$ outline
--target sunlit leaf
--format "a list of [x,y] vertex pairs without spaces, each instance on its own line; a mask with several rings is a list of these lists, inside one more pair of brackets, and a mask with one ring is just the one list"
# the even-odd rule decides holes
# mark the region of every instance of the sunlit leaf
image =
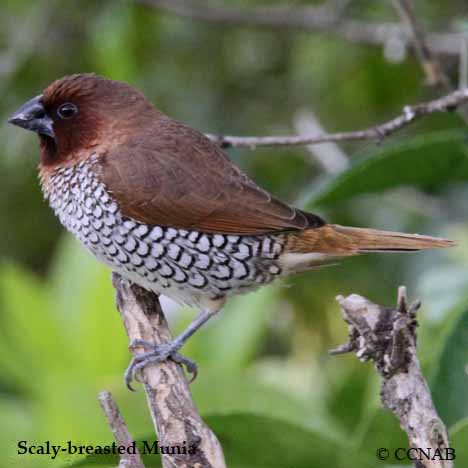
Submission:
[[70,350],[76,354],[77,367],[73,369],[75,373],[86,373],[89,377],[90,373],[99,376],[122,368],[129,357],[124,329],[114,303],[114,293],[111,283],[111,270],[100,263],[70,236],[66,236],[61,243],[59,252],[54,261],[51,273],[52,289],[60,316],[60,321],[64,329]]
[[[30,273],[17,266],[4,264],[0,273],[0,289],[2,293],[2,333],[3,337],[0,341],[0,360],[3,367],[12,369],[19,376],[29,382],[28,387],[40,386],[45,370],[52,372],[62,369],[66,364],[67,351],[59,325],[56,320],[56,311],[53,304],[51,292],[46,284]],[[61,359],[56,359],[59,352]]]

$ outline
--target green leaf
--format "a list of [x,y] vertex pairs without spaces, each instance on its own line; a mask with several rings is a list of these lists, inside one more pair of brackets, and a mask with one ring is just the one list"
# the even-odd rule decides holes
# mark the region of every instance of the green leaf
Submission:
[[392,467],[402,463],[395,456],[395,450],[401,447],[408,447],[408,439],[406,434],[401,428],[398,420],[390,411],[379,406],[372,414],[370,411],[361,427],[360,444],[356,447],[356,451],[362,456],[366,455],[374,459],[374,466],[378,466],[376,455],[376,451],[380,448],[386,448],[389,452],[389,457],[387,462],[392,463]]
[[[198,379],[192,384],[191,389],[194,399],[197,403],[197,407],[202,414],[225,413],[248,413],[253,412],[277,418],[315,430],[325,432],[339,441],[341,435],[336,427],[321,414],[319,414],[316,407],[288,393],[257,381],[248,372],[232,375],[226,374],[221,377],[216,370],[209,371],[203,370],[203,378]],[[215,385],[216,390],[212,391]]]
[[[43,382],[45,367],[49,371],[63,370],[66,365],[66,348],[60,328],[56,321],[56,313],[49,288],[35,276],[19,267],[4,263],[0,272],[0,287],[2,298],[2,324],[0,346],[0,365],[4,370],[8,370],[25,384],[28,389],[39,387]],[[61,354],[62,360],[56,360],[57,352]]]
[[207,422],[218,437],[223,447],[228,466],[237,468],[258,467],[283,467],[308,468],[327,466],[334,466],[337,459],[337,446],[323,436],[278,419],[250,414],[233,414],[222,416],[214,416],[207,418]]
[[23,400],[5,396],[0,396],[0,412],[2,416],[2,420],[8,424],[0,433],[0,445],[4,456],[2,466],[27,466],[22,463],[24,457],[17,454],[17,445],[19,440],[33,440],[35,433],[35,424],[33,415],[31,413],[31,407]]
[[[125,332],[114,303],[114,293],[111,283],[111,273],[110,269],[101,264],[86,251],[70,234],[62,239],[58,253],[54,259],[51,270],[51,284],[57,309],[60,313],[59,320],[66,335],[68,347],[75,356],[75,364],[74,373],[86,374],[88,378],[93,374],[97,377],[121,370],[129,357]],[[82,348],[85,343],[87,348]],[[106,350],[112,352],[102,352]]]
[[[355,363],[347,361],[345,367],[343,363],[333,364],[332,370],[341,370],[341,376],[333,375],[327,390],[325,403],[330,414],[345,427],[347,431],[353,435],[351,439],[357,435],[356,430],[359,424],[369,411],[374,411],[375,409],[378,392],[375,381],[377,380],[374,370],[371,366],[364,366],[358,362]],[[344,407],[347,411],[342,411]]]
[[450,442],[450,446],[455,449],[456,461],[456,466],[464,467],[468,465],[468,443],[467,445],[468,437],[468,418],[466,418],[461,421],[451,428],[449,438]]
[[361,194],[376,193],[399,186],[410,185],[428,190],[438,190],[444,185],[449,183],[468,179],[468,154],[466,142],[466,132],[452,130],[436,132],[429,135],[415,137],[409,142],[395,144],[384,148],[356,163],[348,170],[341,174],[320,190],[311,196],[308,205],[327,205],[339,202]]
[[442,353],[441,353],[437,371],[431,383],[434,401],[436,406],[443,421],[449,426],[453,425],[462,419],[468,417],[468,394],[467,390],[468,386],[468,349],[467,345],[468,341],[468,308],[465,308],[454,325],[452,331],[448,335]]

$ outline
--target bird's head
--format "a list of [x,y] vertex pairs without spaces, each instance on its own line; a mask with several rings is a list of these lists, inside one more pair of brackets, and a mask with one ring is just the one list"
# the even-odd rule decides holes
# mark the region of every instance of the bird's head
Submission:
[[96,149],[105,150],[109,146],[125,139],[137,129],[145,128],[159,113],[141,93],[124,83],[107,79],[91,74],[77,74],[64,77],[52,83],[39,95],[25,103],[9,119],[10,123],[39,134],[42,149],[41,163],[46,166],[67,163],[84,158]]

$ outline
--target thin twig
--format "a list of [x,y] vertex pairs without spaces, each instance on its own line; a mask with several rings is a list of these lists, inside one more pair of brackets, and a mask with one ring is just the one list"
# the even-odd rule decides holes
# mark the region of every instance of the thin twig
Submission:
[[98,398],[99,402],[114,436],[117,446],[125,448],[125,450],[121,449],[119,467],[132,468],[145,468],[140,456],[138,449],[134,440],[133,439],[110,392],[106,391],[99,392]]
[[468,100],[468,88],[464,88],[453,92],[441,98],[411,106],[405,106],[401,114],[386,122],[370,128],[362,130],[329,134],[321,134],[305,136],[268,136],[264,137],[254,136],[221,136],[209,134],[207,136],[212,140],[224,148],[231,147],[249,147],[253,149],[259,146],[273,146],[306,145],[330,142],[335,142],[369,140],[373,140],[380,142],[386,137],[405,127],[411,123],[425,116],[436,112],[453,111]]
[[[350,42],[378,46],[384,46],[394,38],[404,39],[405,43],[409,42],[408,31],[398,23],[391,22],[381,23],[372,23],[359,20],[344,18],[339,10],[335,11],[327,5],[318,7],[304,7],[285,5],[278,5],[266,7],[238,8],[230,6],[213,6],[191,0],[133,0],[137,3],[182,17],[206,22],[218,25],[234,27],[242,26],[267,28],[275,30],[282,29],[292,32],[301,31],[313,31],[327,34],[338,37]],[[427,38],[431,46],[436,52],[456,56],[459,52],[459,43],[463,33],[453,32],[433,33]]]
[[[434,88],[439,95],[443,93],[451,92],[455,89],[445,72],[441,62],[431,47],[426,32],[416,16],[415,8],[412,0],[393,0],[394,5],[402,20],[408,28],[411,34],[413,46],[426,78],[428,85]],[[458,115],[468,124],[468,110],[464,107],[457,109]],[[460,37],[459,50],[464,40],[464,37]]]
[[[382,379],[381,392],[381,403],[394,414],[407,434],[410,447],[432,453],[431,459],[422,456],[414,462],[416,468],[453,468],[453,451],[449,446],[446,427],[436,412],[428,386],[422,373],[417,355],[416,320],[416,312],[420,306],[420,302],[408,304],[405,287],[400,287],[398,293],[397,308],[384,307],[373,303],[364,297],[354,294],[345,298],[340,295],[337,299],[341,307],[343,318],[349,325],[349,342],[332,351],[331,354],[340,354],[353,351],[361,361],[372,360]],[[388,447],[389,453],[398,447]],[[438,457],[433,457],[434,453],[439,453]]]
[[[189,467],[226,468],[222,449],[216,436],[204,422],[197,411],[182,367],[170,359],[162,362],[145,366],[141,371],[141,380],[144,384],[149,408],[155,429],[158,435],[159,446],[172,447],[169,453],[162,456],[163,468]],[[172,337],[159,303],[158,296],[121,278],[118,274],[113,273],[113,284],[116,291],[116,302],[129,338],[130,344],[143,341],[159,345],[168,343]],[[144,351],[140,346],[132,346],[132,350],[138,353]]]
[[417,18],[412,0],[393,0],[393,3],[402,20],[406,25],[411,33],[413,43],[416,54],[427,79],[427,83],[431,86],[438,87],[447,91],[451,90],[450,81],[443,71],[442,66],[432,50],[429,44],[424,30]]

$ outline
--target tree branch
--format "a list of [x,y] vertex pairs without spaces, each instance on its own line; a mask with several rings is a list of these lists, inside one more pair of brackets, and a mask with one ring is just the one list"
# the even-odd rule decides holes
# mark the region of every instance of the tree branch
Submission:
[[[187,447],[187,454],[162,455],[163,468],[171,468],[193,466],[212,468],[225,468],[224,456],[218,440],[215,435],[200,417],[194,404],[182,366],[170,360],[159,363],[148,365],[142,369],[141,374],[153,423],[159,439],[159,446]],[[113,273],[113,284],[116,290],[116,302],[129,338],[130,344],[138,340],[143,340],[157,345],[169,342],[171,338],[167,324],[159,303],[158,296],[121,278],[118,274]],[[137,353],[145,351],[136,345],[133,349]]]
[[306,136],[268,136],[264,137],[254,136],[221,136],[209,134],[207,136],[212,140],[224,148],[233,147],[250,147],[252,150],[259,146],[277,146],[306,145],[330,142],[335,142],[369,140],[381,141],[386,137],[405,127],[411,123],[425,116],[436,112],[453,111],[468,100],[468,88],[464,88],[453,92],[441,98],[412,106],[405,106],[401,114],[386,122],[367,129],[362,130],[329,134],[321,134]]
[[[339,37],[347,41],[371,45],[384,46],[392,39],[397,38],[405,43],[410,43],[410,36],[407,29],[402,27],[399,23],[390,22],[377,24],[342,17],[340,13],[335,12],[326,4],[319,7],[302,7],[285,5],[264,7],[244,8],[208,6],[204,3],[187,0],[133,0],[137,3],[182,17],[230,27],[240,26],[268,28],[277,30],[282,29],[290,31],[315,31]],[[432,48],[438,52],[458,56],[462,34],[454,32],[446,33],[433,33],[428,38]]]
[[[114,435],[115,441],[118,447],[123,447],[128,448],[132,447],[135,443],[110,392],[106,391],[101,391],[98,396],[98,399],[110,427]],[[138,448],[135,447],[135,452],[131,454],[131,450],[127,450],[120,454],[120,461],[119,468],[145,468],[139,454]]]
[[418,21],[415,12],[414,6],[411,0],[393,0],[394,6],[400,16],[401,20],[406,24],[411,34],[415,52],[418,59],[425,74],[428,84],[431,86],[443,88],[447,91],[451,88],[449,80],[443,71],[439,61],[433,52],[427,40],[426,33]]
[[394,414],[407,434],[410,447],[426,451],[430,448],[432,455],[439,449],[441,457],[435,459],[415,461],[415,468],[453,468],[452,460],[446,460],[449,443],[446,428],[435,409],[428,386],[422,373],[417,355],[416,323],[416,312],[420,305],[419,301],[408,306],[405,287],[399,287],[397,308],[384,307],[373,303],[363,297],[354,294],[345,298],[340,295],[337,299],[341,307],[343,319],[349,324],[349,342],[331,351],[332,355],[353,351],[361,361],[372,360],[382,379],[381,394],[382,404]]
[[[416,15],[414,4],[412,0],[393,0],[393,3],[403,23],[406,24],[411,34],[412,41],[415,52],[426,78],[428,85],[436,89],[439,95],[444,92],[450,92],[455,89],[449,78],[445,73],[442,64],[436,54],[432,49],[425,32]],[[468,111],[460,107],[457,111],[461,118],[468,124]],[[465,39],[461,38],[459,46],[459,54]]]

